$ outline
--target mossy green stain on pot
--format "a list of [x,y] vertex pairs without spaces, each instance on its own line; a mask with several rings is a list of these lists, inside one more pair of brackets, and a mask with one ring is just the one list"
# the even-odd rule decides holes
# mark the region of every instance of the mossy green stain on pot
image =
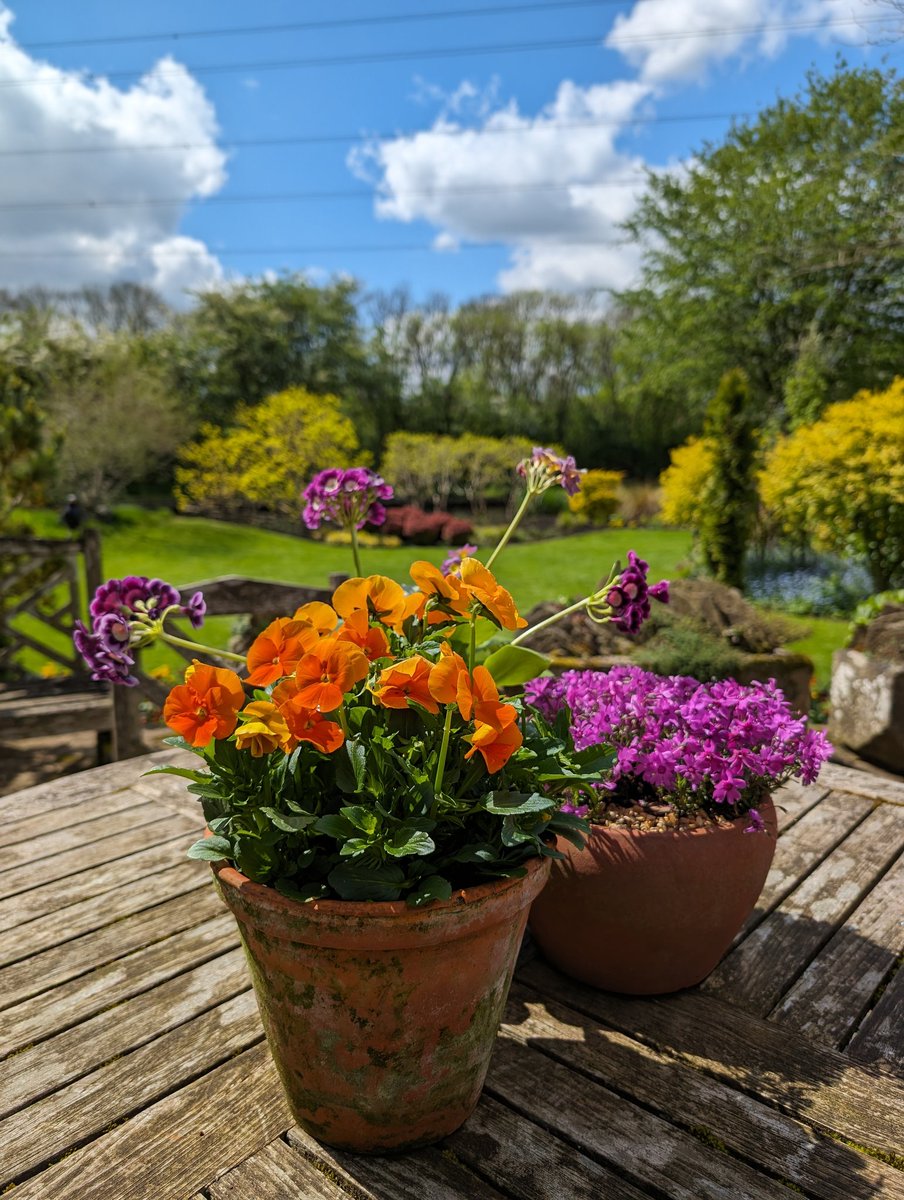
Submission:
[[296,1119],[313,1136],[332,1145],[361,1152],[389,1152],[427,1143],[451,1134],[473,1110],[481,1090],[530,905],[549,873],[549,859],[536,859],[524,879],[495,881],[416,911],[398,903],[323,901],[301,905],[250,881],[225,864],[213,865],[219,892],[236,917],[248,955],[265,1030]]

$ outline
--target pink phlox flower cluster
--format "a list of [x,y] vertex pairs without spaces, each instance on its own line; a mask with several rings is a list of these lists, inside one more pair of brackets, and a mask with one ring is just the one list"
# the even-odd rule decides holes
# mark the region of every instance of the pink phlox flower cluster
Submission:
[[352,468],[346,469],[330,468],[316,474],[303,492],[304,503],[303,520],[308,529],[317,530],[323,522],[333,523],[348,529],[361,529],[367,524],[378,526],[385,522],[386,512],[383,502],[393,498],[393,488],[382,477],[367,468]]
[[662,800],[682,791],[695,793],[702,808],[707,804],[749,806],[794,776],[811,784],[833,749],[822,732],[807,730],[806,719],[795,715],[774,680],[744,686],[730,679],[706,684],[685,676],[662,677],[635,667],[616,667],[607,672],[567,672],[560,677],[535,680],[526,685],[526,699],[549,721],[567,706],[571,714],[572,736],[577,750],[603,743],[616,747],[616,759],[603,786],[628,802],[648,796],[651,788]]

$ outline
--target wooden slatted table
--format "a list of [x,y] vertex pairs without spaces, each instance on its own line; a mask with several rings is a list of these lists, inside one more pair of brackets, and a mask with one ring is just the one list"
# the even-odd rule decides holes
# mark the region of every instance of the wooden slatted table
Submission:
[[214,895],[206,866],[183,858],[200,825],[194,801],[172,777],[140,778],[140,770],[173,755],[169,752],[84,773],[0,799],[0,1186],[20,1200],[460,1200],[511,1198],[562,1200],[770,1200],[801,1195],[836,1200],[904,1196],[904,971],[894,973],[904,942],[904,785],[829,765],[815,787],[787,787],[779,798],[782,833],[760,906],[715,974],[700,988],[662,999],[622,999],[572,983],[527,950],[522,956],[481,1103],[464,1128],[440,1146],[393,1158],[364,1158],[325,1150],[292,1125],[268,1054],[234,926]]

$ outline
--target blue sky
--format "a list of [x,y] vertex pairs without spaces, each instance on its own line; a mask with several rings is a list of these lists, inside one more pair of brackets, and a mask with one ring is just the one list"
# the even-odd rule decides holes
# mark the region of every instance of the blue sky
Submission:
[[[237,276],[306,269],[316,280],[344,271],[373,289],[409,284],[416,299],[438,289],[456,298],[521,287],[623,286],[637,269],[637,255],[618,229],[642,187],[643,167],[676,165],[728,128],[731,114],[748,114],[802,86],[809,66],[830,71],[840,51],[850,64],[900,59],[900,48],[874,45],[880,8],[869,0],[633,0],[529,7],[514,0],[355,0],[175,2],[136,3],[0,0],[0,164],[0,287],[143,279],[178,303],[185,290]],[[467,16],[173,39],[172,33],[456,10]],[[298,60],[347,58],[384,55],[386,61],[298,65]],[[471,45],[501,47],[489,53],[437,54]],[[285,196],[311,191],[355,194],[304,199]],[[354,139],[283,142],[350,134]],[[727,31],[686,37],[691,29]],[[535,50],[500,49],[529,42]]]

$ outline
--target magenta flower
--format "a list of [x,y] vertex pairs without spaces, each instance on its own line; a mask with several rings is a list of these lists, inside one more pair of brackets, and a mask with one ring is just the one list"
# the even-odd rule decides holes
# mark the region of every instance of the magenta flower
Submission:
[[367,468],[331,469],[318,472],[302,493],[305,504],[302,519],[309,530],[316,530],[325,522],[333,523],[348,529],[361,529],[367,524],[378,526],[385,522],[386,512],[383,502],[393,498],[393,488],[381,477]]
[[650,587],[647,583],[649,564],[631,549],[628,553],[628,566],[621,573],[604,598],[612,611],[611,621],[616,627],[634,634],[651,614],[650,599],[655,599],[663,603],[669,603],[669,584],[665,580]]
[[550,449],[534,446],[531,457],[520,462],[516,470],[527,482],[529,493],[540,494],[552,486],[560,484],[569,496],[579,492],[583,470],[578,468],[573,456],[560,457]]

